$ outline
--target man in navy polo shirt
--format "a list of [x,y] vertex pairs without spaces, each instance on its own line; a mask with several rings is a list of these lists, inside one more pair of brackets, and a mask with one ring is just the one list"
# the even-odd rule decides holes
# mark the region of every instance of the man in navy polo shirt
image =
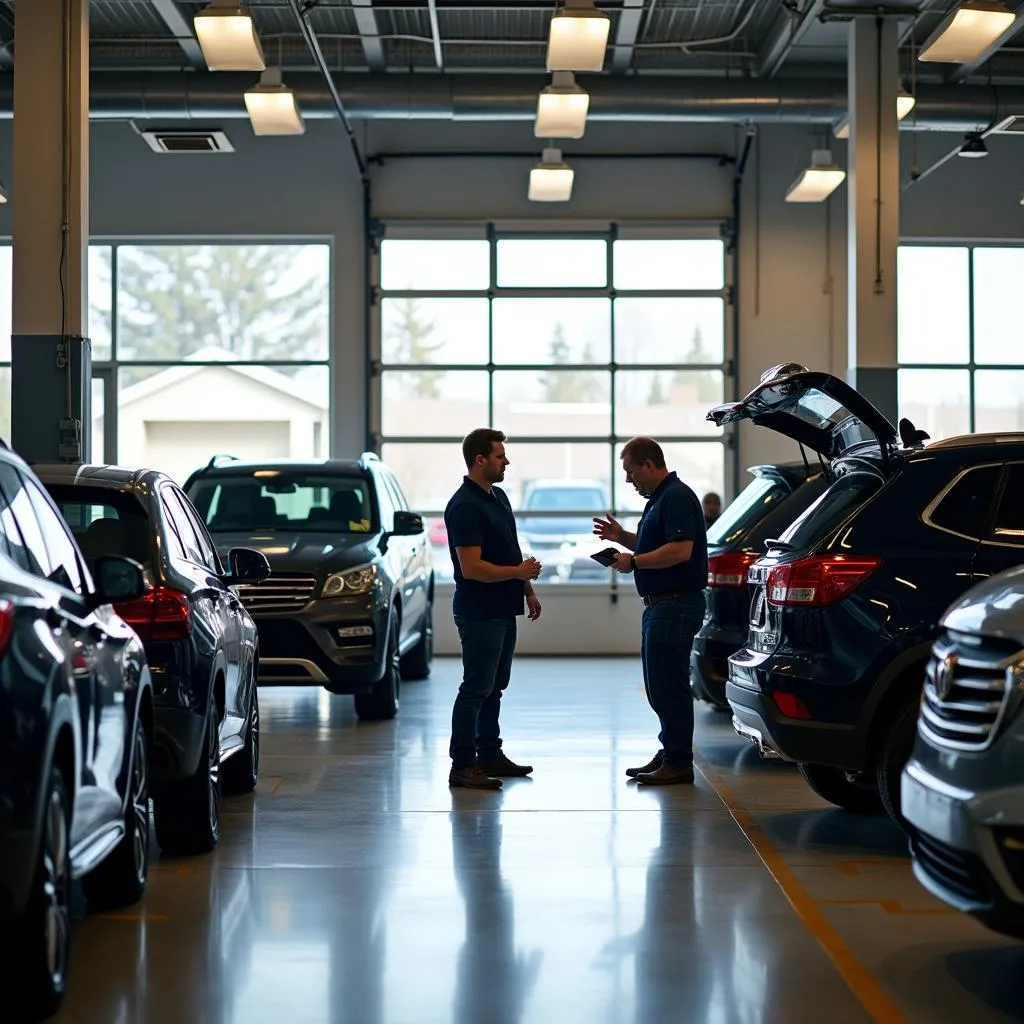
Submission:
[[661,722],[660,748],[648,764],[625,772],[642,784],[692,783],[694,779],[692,763],[693,705],[689,682],[689,660],[693,640],[702,623],[705,607],[704,589],[707,581],[707,544],[702,504],[693,490],[667,469],[662,448],[651,438],[639,437],[628,441],[620,456],[627,481],[648,500],[635,534],[624,529],[614,518],[595,518],[594,532],[603,540],[609,540],[630,549],[617,555],[614,568],[621,573],[634,573],[637,590],[645,606],[642,621],[642,663],[647,699]]
[[538,618],[542,609],[531,585],[543,568],[535,558],[523,559],[509,500],[497,483],[503,481],[508,461],[504,447],[505,435],[500,431],[480,427],[463,439],[463,454],[468,470],[462,485],[449,501],[444,516],[455,579],[453,610],[462,648],[464,675],[453,709],[450,754],[452,761],[449,786],[479,789],[501,789],[501,777],[523,777],[534,769],[514,763],[503,753],[499,724],[501,695],[509,683],[517,632],[516,618],[524,613],[524,598],[532,621]]

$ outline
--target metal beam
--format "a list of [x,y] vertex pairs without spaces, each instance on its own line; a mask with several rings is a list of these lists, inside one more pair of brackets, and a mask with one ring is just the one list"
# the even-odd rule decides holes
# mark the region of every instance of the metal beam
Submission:
[[196,68],[205,68],[205,62],[198,42],[188,21],[176,4],[175,0],[150,0],[154,9],[163,21],[176,40],[188,59],[189,63]]
[[643,0],[625,0],[620,11],[613,55],[610,71],[620,73],[630,70],[633,61],[634,49],[643,15]]
[[962,81],[975,72],[1024,27],[1024,5],[1017,8],[1015,20],[1006,31],[973,61],[962,64],[954,68],[946,80],[952,83],[956,83]]
[[774,77],[786,60],[794,47],[800,43],[814,22],[824,10],[826,0],[809,0],[795,26],[792,15],[785,11],[777,18],[767,39],[760,49],[755,68],[755,76],[760,77]]
[[372,9],[372,0],[352,0],[352,8],[364,55],[368,68],[372,71],[385,71],[385,58],[375,15]]
[[438,71],[443,71],[443,57],[436,2],[436,0],[428,0],[428,6],[432,40],[436,67]]

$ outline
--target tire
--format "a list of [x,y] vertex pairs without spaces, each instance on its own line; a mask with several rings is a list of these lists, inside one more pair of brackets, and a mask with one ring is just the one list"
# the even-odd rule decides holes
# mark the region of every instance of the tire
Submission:
[[110,855],[95,869],[83,878],[83,890],[92,909],[128,906],[140,901],[146,887],[150,853],[149,812],[149,743],[141,720],[137,720],[133,739],[131,771],[129,778],[124,815],[124,838]]
[[420,680],[425,679],[430,675],[433,652],[433,612],[432,601],[428,601],[422,624],[420,641],[401,659],[401,676],[403,680]]
[[361,720],[370,721],[390,720],[398,713],[401,675],[400,660],[398,649],[398,616],[393,610],[390,616],[384,672],[381,678],[375,683],[372,692],[365,694],[355,694],[354,701],[356,714]]
[[42,833],[30,898],[22,918],[5,927],[4,956],[12,970],[12,978],[17,978],[18,1002],[24,1015],[21,1020],[42,1020],[56,1013],[63,999],[67,983],[71,934],[70,801],[62,774],[52,767],[48,780]]
[[877,785],[885,811],[894,822],[906,830],[906,825],[901,813],[901,777],[903,769],[910,758],[914,745],[919,707],[919,700],[915,697],[912,701],[903,703],[895,707],[877,746],[876,767]]
[[212,851],[219,841],[221,784],[220,769],[219,722],[215,703],[212,694],[207,714],[203,746],[195,773],[188,779],[161,790],[154,800],[154,814],[157,840],[162,850],[169,854],[197,854]]
[[880,794],[872,782],[853,779],[850,774],[839,768],[824,765],[800,763],[797,768],[804,780],[817,795],[841,808],[855,813],[868,814],[880,814],[883,809]]
[[222,784],[224,792],[234,794],[243,794],[252,792],[256,787],[259,775],[260,737],[260,715],[257,690],[254,679],[251,698],[244,729],[244,744],[242,749],[230,757],[223,766],[222,775]]

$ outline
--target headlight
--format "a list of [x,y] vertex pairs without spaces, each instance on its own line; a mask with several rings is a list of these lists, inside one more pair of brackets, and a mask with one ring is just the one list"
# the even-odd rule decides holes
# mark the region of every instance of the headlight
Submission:
[[322,592],[323,597],[364,594],[371,590],[377,577],[377,567],[373,565],[358,568],[330,574],[325,581]]

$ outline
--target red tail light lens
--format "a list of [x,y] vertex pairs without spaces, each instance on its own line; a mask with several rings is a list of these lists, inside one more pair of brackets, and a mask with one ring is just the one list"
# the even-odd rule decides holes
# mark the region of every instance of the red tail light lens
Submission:
[[0,656],[5,652],[13,634],[14,628],[15,605],[10,599],[0,599]]
[[758,558],[755,554],[743,552],[732,552],[709,557],[707,583],[709,587],[720,588],[736,588],[743,587],[746,583],[748,567]]
[[786,717],[806,720],[810,720],[811,716],[807,708],[800,698],[791,693],[779,691],[771,694],[781,713]]
[[773,568],[769,571],[766,586],[768,603],[777,606],[825,607],[840,601],[868,578],[881,565],[881,559],[873,556],[854,556],[832,555],[810,557]]
[[176,640],[188,637],[192,627],[188,597],[182,593],[163,586],[150,589],[143,597],[136,600],[115,604],[115,610],[133,628],[143,642]]

